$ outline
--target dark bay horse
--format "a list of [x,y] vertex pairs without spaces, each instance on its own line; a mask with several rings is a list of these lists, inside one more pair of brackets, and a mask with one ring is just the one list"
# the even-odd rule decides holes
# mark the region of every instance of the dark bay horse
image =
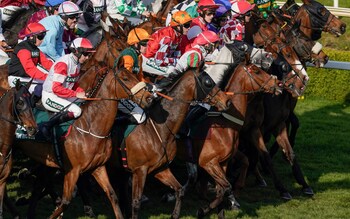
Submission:
[[29,3],[29,9],[25,9],[25,8],[21,9],[12,15],[11,19],[7,22],[3,22],[3,30],[4,36],[8,44],[9,45],[13,48],[18,42],[18,34],[22,28],[24,28],[28,20],[32,14],[39,10],[41,10],[33,3]]
[[[61,204],[53,213],[49,218],[56,218],[66,209],[71,200],[74,187],[80,174],[84,172],[90,172],[102,188],[106,193],[112,205],[116,218],[121,218],[123,217],[120,211],[117,198],[113,189],[110,184],[104,165],[109,158],[112,150],[110,133],[117,111],[117,103],[114,101],[123,98],[130,98],[142,106],[147,106],[151,95],[150,93],[144,90],[144,85],[140,84],[137,78],[124,69],[114,70],[107,68],[104,70],[109,72],[106,76],[96,94],[97,101],[92,101],[82,106],[83,110],[82,116],[76,120],[73,124],[69,134],[62,143],[62,158],[64,174],[64,182],[63,195]],[[16,146],[31,158],[51,167],[60,168],[59,164],[55,157],[54,149],[49,142],[35,142],[28,140],[16,141]]]
[[321,32],[328,32],[338,37],[346,32],[346,24],[337,17],[330,12],[325,6],[314,0],[303,0],[303,4],[300,6],[297,5],[294,0],[289,0],[281,7],[282,11],[292,16],[292,22],[301,22],[300,29],[307,36],[313,40],[317,40],[321,38]]
[[284,16],[282,13],[272,12],[270,16],[274,19],[270,22],[271,26],[282,39],[294,49],[300,59],[300,60],[306,69],[306,62],[314,63],[316,67],[323,67],[328,61],[328,56],[323,52],[321,44],[312,40],[308,37],[299,29],[300,23],[296,23],[292,24],[290,18]]
[[3,203],[4,199],[6,190],[6,179],[9,175],[11,170],[12,164],[12,146],[14,142],[16,127],[20,125],[25,128],[29,136],[33,136],[35,134],[37,127],[33,114],[30,101],[30,94],[28,90],[29,84],[26,86],[17,83],[16,87],[11,89],[7,90],[0,88],[0,105],[1,109],[0,114],[0,121],[1,125],[0,134],[0,179],[0,218],[3,218]]
[[[220,110],[227,109],[230,104],[229,99],[211,80],[209,76],[204,72],[200,72],[199,69],[190,69],[183,73],[181,77],[172,85],[167,95],[173,98],[173,102],[167,99],[163,99],[149,110],[149,117],[144,124],[138,125],[129,136],[125,138],[127,165],[132,174],[132,218],[138,218],[141,203],[140,201],[144,188],[147,175],[151,173],[164,184],[175,190],[176,201],[174,209],[172,213],[172,218],[180,218],[181,200],[184,194],[184,190],[172,173],[168,165],[174,158],[177,150],[175,139],[175,135],[178,131],[186,115],[192,101],[203,101],[215,106]],[[114,156],[118,156],[116,152]]]

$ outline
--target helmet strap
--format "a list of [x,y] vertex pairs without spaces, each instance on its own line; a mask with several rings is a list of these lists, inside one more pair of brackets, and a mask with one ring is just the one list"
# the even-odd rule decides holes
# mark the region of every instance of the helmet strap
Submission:
[[174,26],[173,28],[174,30],[182,35],[183,35],[183,25],[177,25],[179,26]]
[[137,55],[141,55],[140,54],[141,45],[138,43],[137,42],[137,46],[134,44],[130,46],[136,51]]

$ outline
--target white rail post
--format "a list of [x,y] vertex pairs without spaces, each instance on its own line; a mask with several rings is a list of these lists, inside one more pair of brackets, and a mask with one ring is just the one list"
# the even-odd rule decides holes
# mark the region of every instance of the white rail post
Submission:
[[334,7],[337,8],[339,7],[339,3],[338,5],[339,1],[338,0],[334,0]]

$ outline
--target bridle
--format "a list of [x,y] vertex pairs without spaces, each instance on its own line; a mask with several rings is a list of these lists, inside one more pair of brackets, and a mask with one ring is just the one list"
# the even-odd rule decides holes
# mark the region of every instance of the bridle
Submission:
[[[23,126],[23,123],[19,115],[23,112],[27,110],[30,106],[28,98],[30,97],[30,94],[27,88],[26,87],[21,85],[21,88],[19,89],[26,89],[22,91],[17,91],[13,96],[13,107],[12,105],[13,111],[13,120],[12,118],[8,118],[1,116],[0,115],[0,119],[10,123],[14,125],[18,125]],[[10,95],[10,91],[16,88],[13,88],[8,90],[0,97],[0,104],[2,103],[6,95]],[[19,93],[23,95],[19,96],[18,95]]]

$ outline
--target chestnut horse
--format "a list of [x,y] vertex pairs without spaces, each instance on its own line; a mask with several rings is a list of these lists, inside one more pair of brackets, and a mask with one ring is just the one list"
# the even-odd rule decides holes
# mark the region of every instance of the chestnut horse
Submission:
[[[92,101],[82,106],[83,112],[82,116],[75,120],[69,134],[62,143],[62,159],[64,174],[64,178],[63,195],[61,204],[53,213],[49,218],[57,218],[67,207],[71,200],[74,187],[80,174],[89,171],[93,175],[108,197],[112,205],[116,218],[121,218],[123,217],[119,208],[117,198],[113,189],[110,184],[104,165],[109,158],[112,150],[110,132],[117,113],[117,106],[116,101],[122,98],[130,98],[141,106],[147,106],[152,94],[144,90],[144,84],[139,82],[136,77],[124,69],[114,70],[107,68],[103,71],[108,72],[100,87],[96,92],[96,97],[98,101]],[[16,146],[20,148],[28,156],[50,167],[60,168],[60,164],[55,158],[55,151],[51,144],[47,142],[35,142],[28,140],[16,141]]]
[[0,218],[3,218],[3,203],[6,190],[6,179],[9,175],[11,170],[12,164],[12,146],[14,141],[17,125],[20,125],[25,128],[29,136],[33,136],[35,134],[37,127],[33,114],[30,102],[30,94],[28,90],[29,84],[26,86],[17,83],[15,87],[8,90],[4,90],[0,87],[0,105],[1,109],[0,114],[1,129],[0,134],[0,149],[1,153],[0,155],[1,159],[0,178]]
[[[143,192],[147,175],[153,173],[156,178],[166,185],[175,190],[176,201],[174,209],[172,213],[172,218],[180,218],[181,200],[184,194],[184,190],[171,171],[168,165],[175,158],[177,147],[176,149],[175,135],[178,131],[187,113],[190,104],[194,101],[203,101],[215,106],[220,110],[227,109],[230,104],[226,95],[216,87],[207,74],[197,69],[190,69],[183,73],[181,77],[172,85],[167,95],[173,98],[173,101],[163,98],[159,103],[154,105],[149,111],[149,117],[144,124],[139,125],[124,139],[126,147],[126,155],[127,165],[132,174],[132,218],[137,219],[141,204],[140,200]],[[116,152],[114,155],[118,156]]]
[[[214,200],[205,207],[199,209],[197,213],[197,218],[202,218],[213,209],[218,207],[218,218],[224,218],[224,213],[222,203],[225,195],[229,194],[231,200],[234,200],[233,194],[231,194],[231,185],[226,177],[226,171],[228,162],[237,151],[239,131],[241,128],[245,119],[246,108],[248,103],[255,94],[259,92],[268,92],[278,94],[281,92],[280,83],[275,76],[272,76],[248,61],[237,66],[237,63],[232,63],[233,55],[230,49],[231,45],[227,43],[221,50],[213,65],[207,69],[209,73],[225,91],[234,94],[230,98],[234,105],[234,109],[232,109],[226,113],[223,113],[219,116],[207,117],[204,121],[200,121],[200,126],[190,131],[195,136],[207,136],[202,139],[193,140],[193,146],[198,163],[214,180],[216,185],[216,195]],[[240,204],[236,203],[237,207]]]
[[314,0],[303,0],[303,5],[299,6],[296,4],[294,0],[288,0],[281,8],[283,12],[288,14],[292,16],[292,23],[297,22],[301,22],[300,29],[307,36],[313,40],[317,40],[321,38],[322,32],[328,32],[338,37],[346,32],[346,24],[337,17],[330,12],[325,6]]

